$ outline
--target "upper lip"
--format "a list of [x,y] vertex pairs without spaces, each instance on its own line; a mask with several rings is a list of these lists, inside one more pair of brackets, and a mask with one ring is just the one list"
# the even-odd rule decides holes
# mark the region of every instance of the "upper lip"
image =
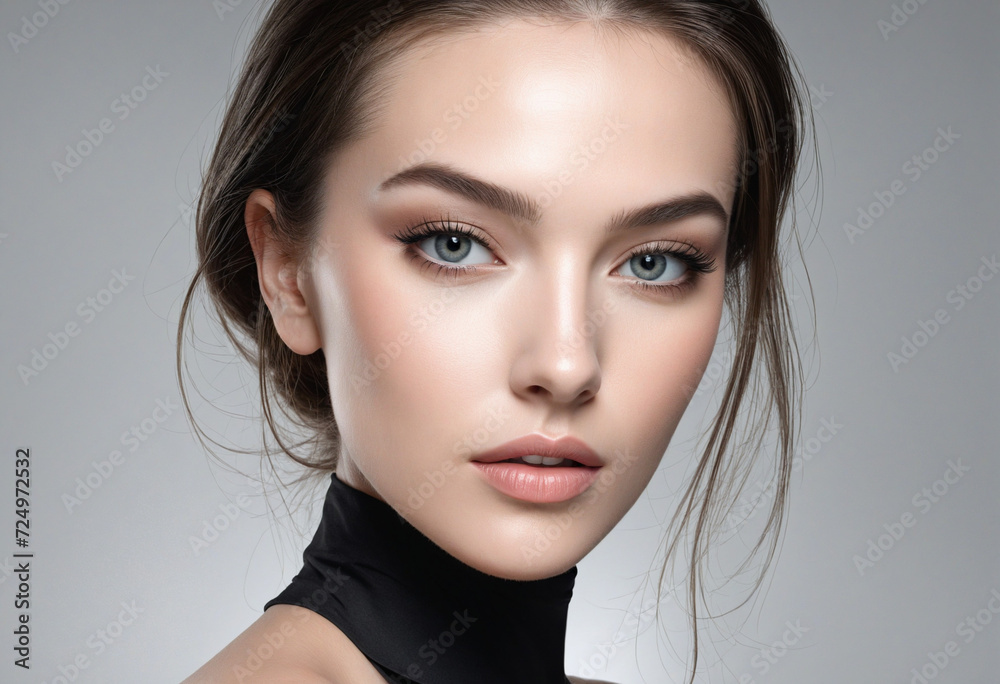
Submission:
[[569,435],[554,439],[538,434],[530,434],[510,441],[495,448],[482,453],[471,460],[478,462],[489,463],[507,460],[533,454],[548,457],[563,458],[575,461],[584,466],[599,467],[604,465],[603,459],[581,439]]

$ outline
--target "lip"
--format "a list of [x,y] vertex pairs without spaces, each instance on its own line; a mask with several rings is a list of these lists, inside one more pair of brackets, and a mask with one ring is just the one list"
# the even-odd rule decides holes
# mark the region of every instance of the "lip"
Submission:
[[[580,495],[595,482],[604,463],[598,454],[580,439],[570,436],[554,439],[537,434],[532,434],[511,441],[477,456],[470,462],[493,488],[506,495],[516,499],[538,503],[554,503],[566,501]],[[538,466],[521,463],[504,463],[509,459],[522,457],[531,454],[575,460],[575,465]]]
[[[545,457],[565,458],[576,462],[583,466],[598,468],[605,464],[601,457],[582,440],[569,435],[554,439],[538,434],[529,434],[506,443],[474,457],[471,461],[481,463],[494,463],[533,454]],[[553,469],[561,466],[548,466]]]

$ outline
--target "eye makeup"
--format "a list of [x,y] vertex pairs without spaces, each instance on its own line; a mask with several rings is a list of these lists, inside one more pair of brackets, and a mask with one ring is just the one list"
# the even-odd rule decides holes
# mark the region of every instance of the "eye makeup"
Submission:
[[[683,274],[669,281],[657,282],[629,276],[621,276],[628,280],[630,285],[640,290],[659,295],[676,296],[684,293],[695,287],[702,276],[717,270],[716,260],[692,244],[684,242],[659,240],[632,250],[615,270],[635,264],[648,270],[650,261],[655,265],[662,264],[663,258],[684,266]],[[464,275],[471,275],[481,269],[482,264],[476,265],[447,264],[436,260],[440,258],[419,246],[424,242],[442,237],[450,237],[457,241],[472,241],[493,253],[494,249],[490,239],[474,228],[442,216],[436,219],[424,218],[406,226],[392,237],[402,244],[409,246],[407,256],[420,262],[422,268],[432,268],[435,273],[456,280]]]

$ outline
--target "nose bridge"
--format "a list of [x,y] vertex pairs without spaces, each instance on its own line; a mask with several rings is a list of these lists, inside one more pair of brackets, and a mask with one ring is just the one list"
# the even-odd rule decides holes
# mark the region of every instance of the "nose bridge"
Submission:
[[581,337],[592,297],[587,270],[568,256],[560,260],[557,267],[544,279],[546,286],[542,291],[543,296],[552,296],[555,302],[556,324],[553,333],[556,337],[557,355],[565,359],[571,356],[574,350],[580,351],[585,345]]
[[[536,393],[544,389],[553,400],[562,403],[584,401],[597,392],[600,385],[599,344],[600,326],[593,321],[594,302],[588,269],[571,255],[562,254],[558,258],[540,261],[537,270],[525,279],[525,308],[519,357],[515,362],[513,381],[516,391]],[[553,265],[545,268],[545,262]]]

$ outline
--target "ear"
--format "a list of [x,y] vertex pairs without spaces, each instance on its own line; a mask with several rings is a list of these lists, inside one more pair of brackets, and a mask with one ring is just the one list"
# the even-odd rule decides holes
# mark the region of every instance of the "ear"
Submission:
[[262,297],[269,310],[277,332],[288,347],[297,354],[308,355],[321,348],[318,320],[309,308],[300,288],[299,277],[303,270],[294,259],[286,254],[273,232],[276,219],[275,203],[271,193],[262,189],[255,189],[246,201],[244,218],[247,232],[257,265],[258,278]]

